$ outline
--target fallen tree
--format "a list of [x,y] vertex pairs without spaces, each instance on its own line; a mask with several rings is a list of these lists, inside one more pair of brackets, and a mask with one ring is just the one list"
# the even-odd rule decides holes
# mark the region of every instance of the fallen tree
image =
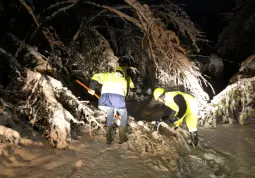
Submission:
[[[104,133],[105,114],[91,105],[87,102],[81,101],[69,90],[70,79],[77,78],[83,81],[87,81],[94,72],[109,71],[117,66],[118,59],[113,52],[109,43],[105,37],[93,26],[87,27],[86,24],[81,24],[77,32],[73,33],[71,42],[67,45],[61,41],[59,36],[54,28],[46,23],[65,10],[75,7],[76,4],[82,2],[68,2],[66,7],[61,6],[57,8],[60,4],[50,6],[57,9],[44,19],[37,19],[32,10],[24,1],[21,1],[32,16],[37,28],[30,37],[23,40],[18,39],[13,33],[8,33],[5,37],[5,45],[0,49],[1,59],[5,59],[4,66],[10,69],[5,75],[11,76],[5,87],[5,91],[1,93],[1,97],[12,104],[13,108],[17,113],[21,121],[25,121],[34,129],[44,136],[48,140],[50,144],[58,148],[63,148],[67,147],[71,140],[72,132],[83,128],[87,134],[91,135]],[[166,28],[164,24],[157,18],[147,5],[141,5],[137,1],[127,0],[126,2],[135,13],[134,17],[129,16],[114,8],[98,5],[93,3],[85,2],[98,7],[104,8],[136,26],[136,30],[143,32],[135,35],[140,41],[139,45],[133,40],[134,46],[142,46],[143,63],[152,76],[157,79],[155,84],[160,85],[166,85],[172,82],[176,85],[183,85],[199,98],[202,103],[209,98],[202,88],[202,82],[207,83],[198,69],[190,60],[187,56],[187,52],[182,48],[179,39],[173,31]],[[172,171],[177,169],[176,162],[179,158],[176,149],[177,145],[189,150],[182,131],[175,131],[168,127],[161,125],[157,128],[153,124],[131,121],[130,125],[131,129],[128,144],[131,149],[142,153],[161,157],[167,169]],[[46,45],[43,49],[36,45],[35,40],[36,35],[46,40]],[[197,41],[193,35],[193,44]],[[111,32],[111,38],[114,39],[114,34]],[[28,42],[33,40],[33,46]],[[135,63],[139,63],[139,58],[137,58]],[[8,137],[3,131],[3,136]],[[133,56],[130,52],[129,56]]]
[[205,110],[204,114],[200,120],[200,125],[207,128],[216,128],[216,124],[219,123],[228,124],[232,124],[233,122],[237,122],[243,125],[247,119],[255,116],[254,108],[255,106],[255,95],[254,93],[255,89],[254,64],[255,62],[253,54],[244,61],[240,67],[239,72],[233,76],[230,80],[231,84],[228,86],[221,92],[212,99],[208,108],[204,108]]
[[[1,61],[9,70],[4,73],[10,79],[0,93],[2,98],[10,103],[11,108],[18,114],[19,120],[24,122],[34,130],[38,131],[50,144],[58,148],[67,148],[74,133],[83,130],[83,134],[91,136],[98,135],[104,135],[105,114],[91,105],[88,101],[83,101],[77,98],[71,91],[70,81],[77,79],[87,82],[94,72],[109,71],[118,65],[119,60],[114,52],[127,52],[125,57],[131,59],[134,53],[125,51],[125,42],[121,49],[116,42],[111,43],[96,29],[96,25],[87,26],[86,22],[80,24],[79,28],[71,36],[67,44],[60,40],[59,33],[51,26],[47,22],[55,18],[64,11],[76,7],[77,3],[82,3],[83,1],[72,1],[53,5],[46,10],[53,8],[53,12],[44,19],[35,19],[40,15],[33,15],[32,8],[27,8],[27,4],[21,1],[35,21],[36,28],[30,38],[26,36],[25,40],[20,40],[12,33],[8,33],[4,45],[0,49]],[[179,39],[172,30],[167,29],[164,25],[147,5],[142,5],[135,1],[126,0],[126,2],[135,14],[131,16],[124,14],[117,8],[113,8],[106,6],[93,5],[115,13],[119,17],[124,18],[126,26],[130,27],[129,21],[136,26],[136,32],[129,41],[133,41],[127,47],[134,46],[128,49],[135,49],[142,58],[136,57],[134,64],[138,64],[144,71],[149,72],[157,85],[167,86],[171,81],[176,85],[183,85],[200,99],[201,104],[209,98],[202,88],[202,82],[207,83],[198,69],[187,56],[187,52],[182,48]],[[129,124],[129,140],[126,145],[129,149],[160,160],[158,166],[171,171],[178,170],[184,166],[189,170],[185,162],[179,157],[178,152],[183,149],[188,153],[190,149],[186,142],[187,132],[181,129],[175,130],[163,123],[157,126],[148,122],[140,122],[130,119]],[[13,139],[22,144],[22,134],[18,135],[15,126],[6,126],[2,130],[2,136],[9,140]],[[128,34],[133,34],[133,28],[125,28],[123,41],[129,38]],[[46,47],[39,42],[35,43],[38,36],[46,40]],[[113,42],[116,36],[108,25],[110,36]],[[196,37],[188,33],[195,45]],[[119,49],[111,50],[112,46]],[[11,132],[11,137],[7,134]]]
[[[198,67],[187,57],[187,52],[181,46],[179,38],[176,35],[174,31],[167,29],[160,19],[156,18],[153,12],[147,4],[141,5],[138,1],[134,0],[125,0],[125,2],[135,10],[135,14],[139,17],[138,18],[132,17],[115,8],[103,5],[96,4],[92,2],[84,2],[92,5],[106,9],[114,13],[135,25],[137,27],[143,32],[144,37],[142,41],[142,45],[144,49],[148,51],[148,58],[147,62],[149,73],[154,73],[157,80],[155,85],[168,86],[172,84],[175,86],[184,86],[188,90],[194,95],[196,96],[202,105],[206,105],[206,102],[209,98],[207,93],[203,91],[202,83],[205,83],[205,85],[210,85],[200,72]],[[193,44],[195,44],[196,40],[195,36],[198,38],[203,35],[196,32],[198,34],[196,35],[192,37]],[[184,33],[186,32],[184,29]]]
[[[98,115],[99,110],[92,110],[88,103],[80,101],[68,90],[64,87],[60,81],[55,79],[46,73],[52,74],[52,76],[60,77],[51,73],[53,69],[48,61],[48,59],[32,47],[23,43],[10,33],[8,36],[15,42],[19,51],[15,53],[17,58],[12,55],[1,48],[0,55],[8,62],[4,63],[5,67],[9,67],[10,69],[6,75],[14,76],[13,77],[6,89],[0,92],[3,99],[8,100],[8,102],[12,102],[13,108],[18,115],[29,122],[33,128],[37,130],[49,140],[50,144],[58,148],[65,148],[71,140],[71,125],[80,125],[82,126],[87,125],[88,132],[92,133],[100,128],[104,129],[102,125],[105,120],[104,114]],[[1,134],[10,140],[10,133],[11,129],[3,128]],[[22,67],[32,63],[30,62],[34,60],[37,65],[33,66],[33,71],[24,67]],[[13,137],[16,139],[20,138],[16,131],[13,131]],[[10,94],[14,94],[17,98],[10,98]],[[13,124],[8,126],[15,128],[15,126]],[[10,120],[10,118],[5,118],[5,120]],[[29,60],[26,59],[30,56]],[[4,122],[3,125],[7,125]]]
[[[106,114],[90,105],[89,102],[84,102],[79,100],[59,81],[48,75],[47,75],[21,67],[22,73],[19,86],[15,86],[9,87],[9,92],[1,93],[2,98],[9,98],[10,91],[13,93],[20,93],[20,96],[14,100],[19,100],[12,108],[17,112],[19,116],[25,115],[30,125],[40,133],[48,140],[50,144],[58,148],[66,148],[71,140],[71,126],[73,123],[82,127],[89,136],[104,134],[104,125]],[[157,129],[156,123],[136,122],[131,117],[129,121],[130,129],[128,146],[131,150],[145,154],[151,157],[160,158],[158,165],[160,168],[170,171],[176,171],[181,161],[176,150],[183,147],[190,151],[184,138],[185,134],[182,130],[176,131],[167,126],[162,123]],[[10,141],[14,141],[17,145],[22,139],[13,124],[12,126],[14,130],[4,127],[0,127],[0,135],[1,135]],[[15,59],[10,53],[7,59]],[[79,129],[79,126],[75,126],[75,129]]]

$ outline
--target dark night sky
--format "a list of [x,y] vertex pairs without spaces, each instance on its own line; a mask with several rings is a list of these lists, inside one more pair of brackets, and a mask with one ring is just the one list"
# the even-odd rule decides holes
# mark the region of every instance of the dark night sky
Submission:
[[191,0],[182,0],[178,1],[178,2],[186,4],[187,8],[190,13],[197,14],[214,14],[220,11],[224,4],[224,0]]
[[191,18],[192,22],[193,21],[202,28],[202,31],[206,32],[209,39],[213,41],[216,41],[218,35],[222,29],[224,24],[222,18],[219,14],[225,11],[225,13],[227,8],[226,4],[226,0],[181,0],[177,3],[184,4],[186,5],[183,7]]

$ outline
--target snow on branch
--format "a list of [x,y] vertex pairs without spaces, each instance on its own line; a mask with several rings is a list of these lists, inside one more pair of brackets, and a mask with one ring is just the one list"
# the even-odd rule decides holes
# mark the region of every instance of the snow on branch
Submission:
[[142,40],[142,45],[147,44],[149,50],[150,60],[150,70],[155,70],[149,72],[156,73],[157,77],[161,85],[169,84],[170,83],[174,83],[177,85],[183,85],[189,89],[202,102],[209,99],[208,95],[203,91],[202,86],[202,82],[208,83],[206,79],[202,76],[198,68],[187,58],[185,49],[180,46],[180,41],[175,32],[166,29],[165,25],[158,19],[156,17],[147,4],[142,5],[135,0],[125,0],[125,2],[135,10],[137,14],[138,19],[125,14],[118,10],[108,6],[91,3],[91,4],[108,10],[118,15],[128,21],[132,23],[143,31],[145,40]]
[[79,101],[71,92],[71,91],[64,87],[61,82],[49,76],[46,76],[39,73],[27,70],[27,77],[25,85],[23,87],[22,91],[26,91],[30,94],[26,102],[26,106],[20,107],[20,109],[25,109],[29,116],[31,124],[44,130],[45,134],[49,139],[50,143],[58,148],[65,148],[71,140],[71,123],[85,126],[85,121],[89,123],[89,129],[93,130],[100,129],[104,130],[102,125],[105,120],[105,114],[94,111],[84,104],[84,102]]
[[193,44],[196,48],[198,53],[200,51],[196,43],[200,41],[201,42],[208,42],[208,41],[205,37],[204,33],[197,29],[194,24],[190,19],[190,18],[187,14],[180,6],[175,4],[168,0],[166,0],[164,4],[150,6],[150,7],[153,11],[156,17],[158,16],[160,18],[166,21],[166,24],[170,24],[174,25],[176,29],[180,31],[183,36],[188,37],[192,40]]
[[226,123],[231,124],[236,121],[243,125],[246,119],[255,116],[254,108],[255,104],[255,93],[254,95],[255,87],[255,76],[250,78],[244,78],[233,84],[227,87],[221,92],[213,98],[210,104],[204,110],[204,116],[202,116],[200,121],[200,125],[206,128],[215,128],[217,123]]

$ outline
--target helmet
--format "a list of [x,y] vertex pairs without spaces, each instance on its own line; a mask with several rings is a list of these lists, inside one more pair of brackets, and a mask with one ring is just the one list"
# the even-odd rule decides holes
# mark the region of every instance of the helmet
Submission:
[[122,74],[124,78],[125,75],[125,72],[123,68],[121,67],[117,67],[116,70],[116,72],[118,72]]
[[164,89],[162,88],[156,88],[153,93],[154,99],[157,100],[160,96],[161,95],[164,93]]

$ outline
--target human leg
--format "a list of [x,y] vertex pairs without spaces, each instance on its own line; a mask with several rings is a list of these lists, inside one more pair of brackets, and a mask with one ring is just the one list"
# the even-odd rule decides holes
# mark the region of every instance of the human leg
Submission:
[[128,116],[126,108],[122,108],[124,109],[117,109],[118,112],[120,116],[120,120],[119,133],[119,141],[120,139],[119,143],[121,144],[127,141],[126,133],[127,133]]
[[191,113],[189,114],[187,114],[186,119],[186,124],[190,133],[191,139],[191,144],[195,146],[197,146],[198,142],[197,124],[197,115],[195,115]]
[[186,124],[190,133],[191,139],[191,143],[193,146],[197,146],[198,142],[197,124],[198,116],[198,102],[194,97],[190,97],[187,101],[187,109]]
[[113,131],[112,127],[114,116],[114,108],[109,107],[105,107],[105,110],[107,114],[107,120],[106,127],[107,125],[106,130],[106,136],[107,144],[111,144],[111,143],[113,140],[112,133],[112,129]]

